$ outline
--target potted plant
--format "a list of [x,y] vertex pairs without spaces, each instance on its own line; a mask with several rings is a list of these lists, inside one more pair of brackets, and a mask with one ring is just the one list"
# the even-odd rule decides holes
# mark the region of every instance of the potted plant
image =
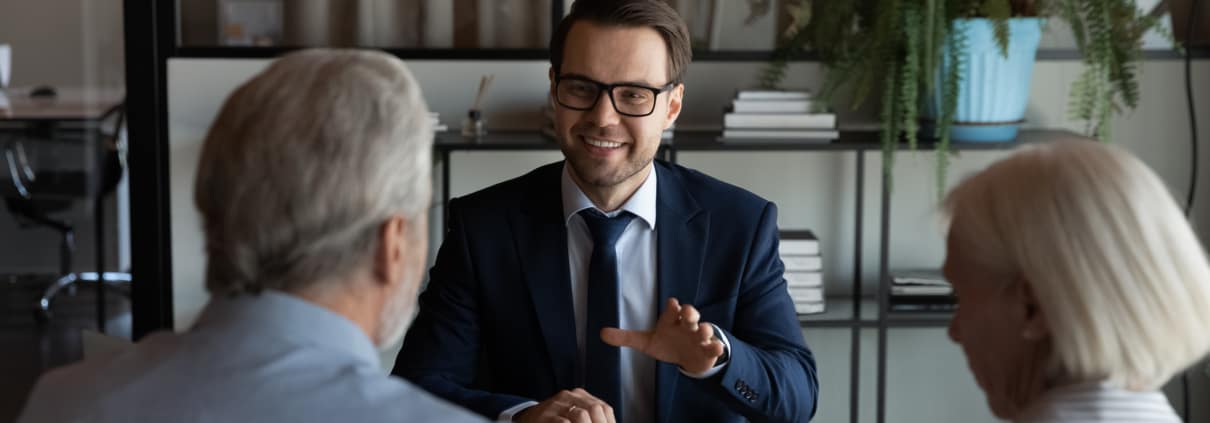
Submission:
[[889,172],[901,138],[914,149],[919,135],[936,140],[938,188],[943,190],[951,138],[964,141],[1007,141],[1013,139],[1024,114],[1034,59],[1044,17],[1058,17],[1070,24],[1086,69],[1072,87],[1069,115],[1087,122],[1086,133],[1107,140],[1114,111],[1135,107],[1139,98],[1136,71],[1143,33],[1155,27],[1159,18],[1140,11],[1131,0],[803,0],[790,8],[795,20],[762,78],[762,86],[775,87],[784,76],[786,60],[810,48],[828,71],[819,96],[830,103],[839,88],[851,89],[854,109],[876,90],[880,93],[884,172]]

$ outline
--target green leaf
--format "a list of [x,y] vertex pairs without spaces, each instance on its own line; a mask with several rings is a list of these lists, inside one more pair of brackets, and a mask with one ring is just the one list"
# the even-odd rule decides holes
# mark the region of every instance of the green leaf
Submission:
[[1009,20],[1012,16],[1012,11],[1011,6],[1008,0],[985,0],[982,4],[980,11],[981,14],[992,22],[994,35],[1002,56],[1007,58],[1010,33]]
[[951,129],[954,119],[963,76],[966,69],[966,59],[969,47],[965,25],[962,21],[951,21],[946,73],[944,75],[941,114],[935,130],[935,135],[939,140],[936,147],[937,161],[937,192],[942,193],[945,189],[946,174],[948,169],[951,134]]
[[905,3],[903,13],[903,29],[906,42],[904,56],[900,73],[898,104],[900,124],[911,150],[915,151],[918,139],[918,94],[920,87],[920,79],[919,70],[922,59],[920,49],[923,28],[921,12],[915,3]]
[[887,64],[889,69],[883,84],[881,119],[884,125],[880,133],[880,138],[882,149],[884,179],[888,185],[888,191],[893,191],[891,174],[894,164],[894,157],[898,142],[897,114],[895,97],[898,62],[892,61]]

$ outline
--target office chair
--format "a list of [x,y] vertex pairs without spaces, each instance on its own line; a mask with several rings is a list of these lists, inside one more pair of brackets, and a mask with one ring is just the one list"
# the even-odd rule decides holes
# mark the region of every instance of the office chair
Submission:
[[[59,277],[47,286],[34,308],[34,317],[39,322],[46,322],[52,316],[50,305],[57,294],[66,288],[73,294],[75,285],[81,282],[102,283],[105,288],[117,289],[128,297],[131,278],[127,272],[72,272],[75,250],[75,228],[70,221],[54,218],[52,214],[70,209],[80,198],[93,198],[98,217],[105,196],[114,191],[122,176],[123,167],[116,143],[120,136],[125,118],[123,105],[120,104],[104,114],[100,122],[106,122],[116,117],[116,123],[111,133],[102,132],[103,144],[96,148],[97,154],[98,174],[91,178],[84,172],[36,172],[29,163],[24,146],[19,140],[14,139],[4,144],[3,158],[11,186],[4,190],[4,199],[7,207],[17,219],[22,228],[35,227],[47,227],[59,233]],[[103,236],[104,223],[98,220],[95,224],[98,240]],[[103,269],[104,262],[98,262],[98,269]]]

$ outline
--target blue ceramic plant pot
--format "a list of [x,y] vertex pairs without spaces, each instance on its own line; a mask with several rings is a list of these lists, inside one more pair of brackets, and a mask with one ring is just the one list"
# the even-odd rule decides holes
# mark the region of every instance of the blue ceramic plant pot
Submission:
[[[968,41],[965,72],[960,82],[957,105],[951,131],[951,139],[960,142],[1007,142],[1016,138],[1019,127],[1023,122],[1030,92],[1032,72],[1042,30],[1042,20],[1038,18],[1017,18],[1010,20],[1010,38],[1006,58],[1002,53],[996,42],[991,21],[986,19],[962,19],[955,23],[955,30],[964,32]],[[939,116],[941,97],[941,84],[937,84],[936,90],[928,106],[931,116]],[[947,63],[949,45],[943,53]],[[943,65],[940,72],[944,72],[947,66]]]

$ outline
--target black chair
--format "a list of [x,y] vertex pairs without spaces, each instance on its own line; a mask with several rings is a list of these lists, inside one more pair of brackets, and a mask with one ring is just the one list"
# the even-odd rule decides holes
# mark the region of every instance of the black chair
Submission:
[[[19,138],[13,137],[3,144],[3,159],[10,182],[3,190],[4,203],[23,228],[44,227],[57,231],[60,239],[59,277],[48,285],[34,307],[34,316],[41,323],[51,318],[51,303],[58,293],[66,288],[72,294],[76,284],[83,282],[101,283],[104,288],[115,289],[129,297],[130,274],[123,272],[104,272],[101,250],[104,224],[101,218],[104,198],[115,190],[122,177],[123,167],[118,145],[125,119],[124,105],[118,105],[105,113],[100,122],[115,121],[111,131],[101,130],[101,144],[85,151],[95,151],[96,174],[80,171],[35,171],[29,162],[25,146]],[[52,216],[67,210],[83,199],[93,200],[98,251],[98,272],[72,272],[75,250],[75,228],[70,221]],[[87,135],[82,138],[86,141],[96,139]],[[48,131],[47,136],[54,137],[54,131]],[[98,321],[98,325],[104,326],[104,321]],[[102,288],[98,286],[98,295]]]

